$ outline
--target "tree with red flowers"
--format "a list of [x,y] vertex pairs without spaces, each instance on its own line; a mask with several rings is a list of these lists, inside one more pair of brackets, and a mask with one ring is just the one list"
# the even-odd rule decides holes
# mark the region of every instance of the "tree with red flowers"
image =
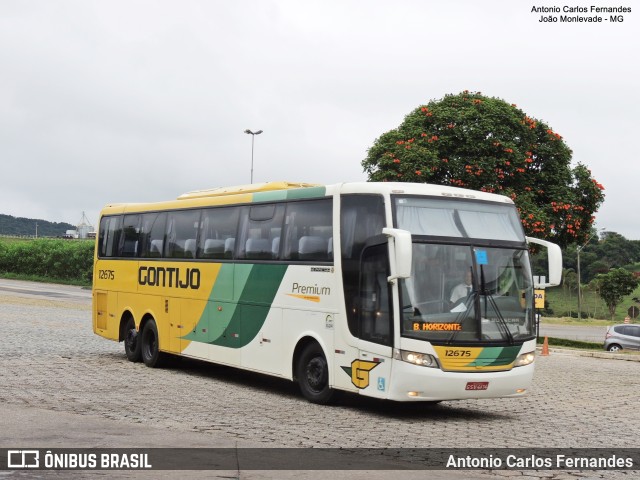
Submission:
[[441,184],[506,195],[514,200],[527,235],[548,239],[562,246],[577,242],[584,242],[589,235],[594,221],[594,215],[604,199],[604,187],[593,178],[589,169],[580,163],[571,168],[572,152],[561,136],[543,122],[527,115],[515,105],[496,98],[483,96],[480,92],[465,91],[457,95],[449,95],[419,107],[407,115],[399,127],[384,134],[375,141],[362,165],[370,181],[397,181]]

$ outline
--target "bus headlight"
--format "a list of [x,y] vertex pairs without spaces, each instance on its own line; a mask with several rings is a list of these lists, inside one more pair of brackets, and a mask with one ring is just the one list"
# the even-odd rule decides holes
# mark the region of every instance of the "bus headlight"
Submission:
[[399,359],[403,361],[417,365],[422,366],[434,368],[438,368],[438,363],[436,359],[433,355],[401,350],[396,350],[394,355],[396,359]]
[[535,353],[533,352],[528,352],[517,357],[516,361],[514,363],[513,367],[517,367],[524,366],[531,364],[535,359]]

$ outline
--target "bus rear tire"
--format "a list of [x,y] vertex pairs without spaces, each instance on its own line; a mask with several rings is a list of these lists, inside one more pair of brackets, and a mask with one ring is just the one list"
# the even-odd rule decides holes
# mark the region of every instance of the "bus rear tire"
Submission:
[[142,359],[145,365],[152,368],[157,368],[161,367],[165,359],[165,354],[159,350],[159,339],[157,327],[155,321],[151,318],[145,325],[142,332],[141,345],[141,351]]
[[320,404],[329,404],[334,397],[335,391],[329,387],[329,370],[326,358],[320,345],[316,343],[312,343],[305,347],[297,362],[296,376],[301,392],[306,399],[313,403]]
[[137,331],[135,327],[135,322],[133,317],[129,317],[125,324],[124,333],[124,346],[126,355],[129,361],[134,362],[138,362],[142,361],[141,336]]

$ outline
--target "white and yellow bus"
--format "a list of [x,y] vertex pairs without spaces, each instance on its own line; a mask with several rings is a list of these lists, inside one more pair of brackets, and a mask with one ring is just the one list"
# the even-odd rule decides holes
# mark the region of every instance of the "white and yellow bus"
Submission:
[[549,286],[560,282],[561,258],[558,246],[525,237],[513,201],[503,196],[436,185],[399,183],[347,183],[328,186],[275,182],[186,193],[173,201],[144,204],[115,204],[106,206],[101,214],[94,264],[93,332],[111,340],[123,341],[128,359],[158,368],[169,354],[204,360],[297,381],[304,396],[314,403],[328,403],[336,389],[396,401],[436,401],[475,398],[514,397],[523,395],[531,385],[535,360],[534,294],[527,242],[535,242],[548,248]]

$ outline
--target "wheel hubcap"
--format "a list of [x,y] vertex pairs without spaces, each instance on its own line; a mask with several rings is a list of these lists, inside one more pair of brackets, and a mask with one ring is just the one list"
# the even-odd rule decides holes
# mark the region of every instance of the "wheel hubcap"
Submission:
[[326,383],[325,377],[326,369],[326,364],[324,360],[319,357],[315,357],[308,362],[306,373],[307,371],[307,380],[308,384],[313,390],[318,391],[322,390]]

